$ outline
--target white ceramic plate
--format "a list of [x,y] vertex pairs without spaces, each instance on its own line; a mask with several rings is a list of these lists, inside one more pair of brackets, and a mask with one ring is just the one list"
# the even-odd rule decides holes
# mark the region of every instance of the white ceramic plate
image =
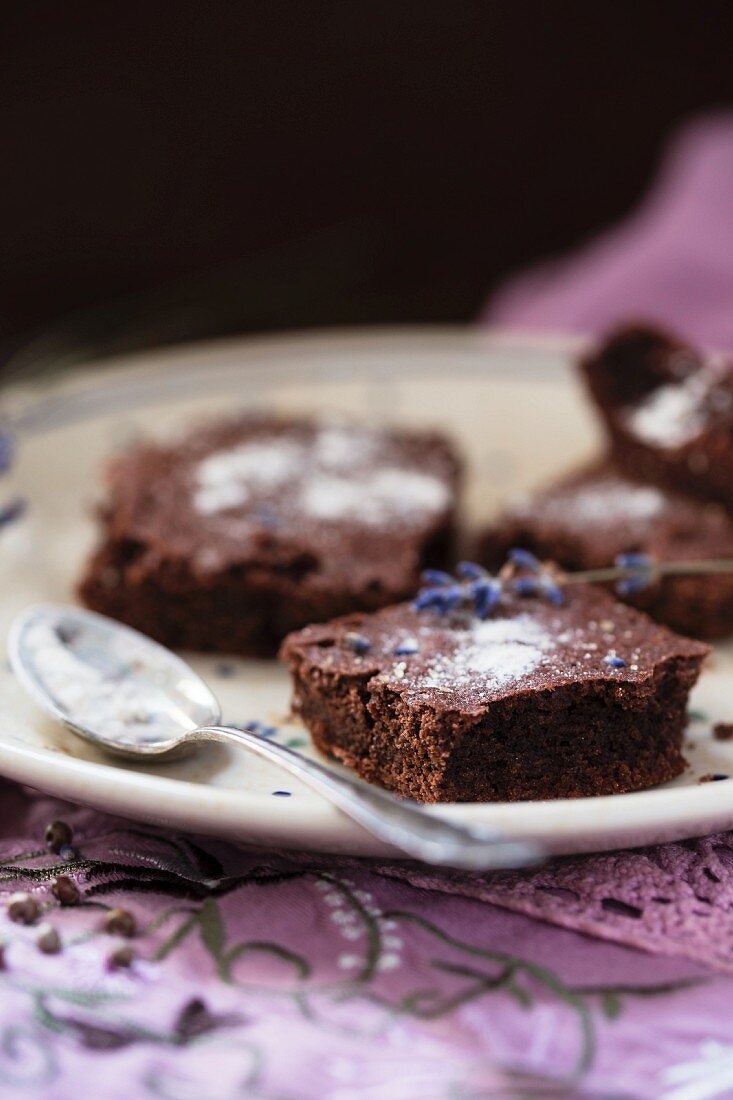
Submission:
[[[572,342],[457,329],[378,330],[335,332],[189,346],[105,364],[50,385],[7,393],[3,409],[18,433],[18,453],[13,472],[0,483],[0,491],[21,491],[30,501],[27,517],[0,534],[0,639],[4,639],[13,614],[33,601],[73,602],[73,585],[95,536],[91,513],[99,492],[101,463],[111,450],[140,432],[168,433],[197,418],[238,406],[297,412],[339,410],[399,423],[439,426],[456,436],[470,465],[466,513],[473,524],[486,519],[504,495],[542,481],[592,453],[598,434],[571,372]],[[112,760],[39,715],[6,670],[0,671],[0,772],[42,790],[130,817],[243,841],[356,854],[386,855],[390,851],[302,786],[243,753],[211,745],[192,758],[168,764],[137,766]],[[698,783],[704,773],[733,773],[733,746],[711,738],[711,722],[733,720],[733,647],[720,647],[694,695],[693,706],[706,716],[692,721],[686,752],[691,768],[675,783],[648,792],[572,801],[441,806],[433,811],[452,819],[487,823],[517,837],[539,838],[551,852],[591,851],[683,838],[733,826],[733,782]],[[303,728],[288,722],[288,676],[276,663],[190,658],[219,695],[227,721],[259,720],[280,727],[278,736],[310,748]]]

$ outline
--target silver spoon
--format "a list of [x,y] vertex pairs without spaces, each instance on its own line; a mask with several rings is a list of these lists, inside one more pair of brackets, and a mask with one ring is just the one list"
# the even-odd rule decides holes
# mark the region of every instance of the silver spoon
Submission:
[[505,840],[489,829],[453,825],[413,804],[303,757],[283,745],[240,727],[220,725],[221,713],[218,702],[203,680],[180,658],[142,634],[101,615],[71,607],[38,604],[15,618],[9,636],[9,659],[15,675],[39,706],[74,732],[104,750],[138,760],[162,756],[196,742],[218,741],[246,748],[298,777],[378,838],[410,856],[429,863],[479,870],[524,866],[537,861],[540,853],[529,843]]

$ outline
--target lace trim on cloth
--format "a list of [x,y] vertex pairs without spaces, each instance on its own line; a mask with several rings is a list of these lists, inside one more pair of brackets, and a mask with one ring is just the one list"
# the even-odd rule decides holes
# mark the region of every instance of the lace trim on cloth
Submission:
[[417,887],[475,898],[570,929],[656,953],[686,958],[733,974],[733,832],[703,838],[608,854],[561,858],[532,872],[502,872],[484,876],[450,871],[434,871],[401,864],[379,864],[373,869],[385,877],[402,879]]

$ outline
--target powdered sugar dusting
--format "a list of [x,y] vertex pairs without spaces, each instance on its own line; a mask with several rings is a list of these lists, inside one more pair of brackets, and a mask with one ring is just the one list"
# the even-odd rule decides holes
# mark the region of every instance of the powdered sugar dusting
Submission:
[[638,437],[646,442],[669,448],[681,446],[698,436],[704,427],[702,401],[709,384],[706,378],[696,374],[683,383],[666,385],[658,388],[628,418],[627,425]]
[[448,487],[444,482],[432,476],[402,468],[395,467],[367,472],[360,477],[349,478],[327,475],[317,476],[304,487],[301,503],[304,510],[312,516],[325,520],[350,519],[370,524],[380,523],[396,514],[437,512],[448,504]]
[[215,452],[201,461],[194,471],[193,506],[201,516],[210,516],[234,510],[270,495],[286,494],[288,511],[328,522],[348,521],[372,526],[422,514],[435,514],[450,503],[450,488],[441,478],[404,466],[380,464],[380,444],[386,438],[374,431],[357,430],[336,424],[324,424],[310,441],[278,437],[251,441],[231,449]]
[[545,657],[554,647],[553,639],[541,625],[529,615],[523,614],[510,619],[496,619],[477,623],[457,637],[457,644],[453,652],[435,658],[422,673],[416,675],[416,687],[421,688],[453,688],[476,683],[477,676],[483,677],[483,688],[504,687],[521,679],[539,666]]
[[377,437],[371,433],[363,432],[357,433],[339,425],[325,425],[319,432],[315,444],[315,459],[317,465],[326,469],[347,469],[374,456],[377,449]]
[[[635,484],[619,478],[606,478],[591,484],[559,491],[555,496],[549,495],[543,498],[541,502],[543,517],[553,522],[565,523],[569,518],[577,520],[579,524],[615,524],[622,520],[645,521],[658,518],[665,510],[666,502],[664,494],[654,487]],[[527,497],[516,500],[510,514],[517,516],[531,515],[535,506],[533,498]]]
[[217,452],[204,459],[197,467],[194,506],[199,513],[206,515],[240,506],[249,499],[251,487],[270,489],[281,485],[292,476],[303,456],[303,446],[284,438],[246,443],[230,450]]

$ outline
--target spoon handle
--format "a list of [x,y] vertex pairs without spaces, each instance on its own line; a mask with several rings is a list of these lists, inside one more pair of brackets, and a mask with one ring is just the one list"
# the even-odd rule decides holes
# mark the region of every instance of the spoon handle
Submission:
[[541,853],[529,842],[506,840],[491,830],[454,825],[412,803],[400,800],[351,776],[333,771],[279,743],[265,739],[253,732],[225,725],[196,728],[187,735],[186,740],[203,741],[213,740],[245,747],[266,760],[279,765],[318,792],[372,834],[411,857],[432,864],[483,871],[524,866],[538,862]]

